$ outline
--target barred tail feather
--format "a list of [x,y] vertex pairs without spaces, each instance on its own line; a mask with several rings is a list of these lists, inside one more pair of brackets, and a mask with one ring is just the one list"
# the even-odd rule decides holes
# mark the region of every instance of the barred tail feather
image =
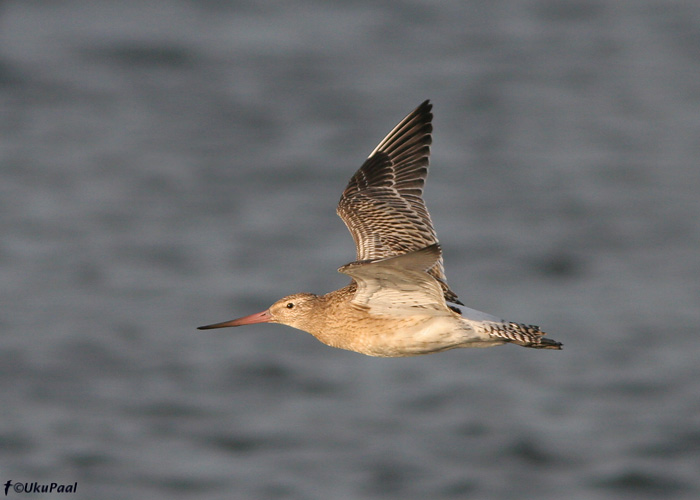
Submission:
[[562,343],[544,337],[545,332],[542,332],[538,326],[521,324],[512,322],[508,323],[493,323],[485,325],[485,329],[492,338],[509,342],[525,347],[543,349],[554,349],[558,350],[562,349]]

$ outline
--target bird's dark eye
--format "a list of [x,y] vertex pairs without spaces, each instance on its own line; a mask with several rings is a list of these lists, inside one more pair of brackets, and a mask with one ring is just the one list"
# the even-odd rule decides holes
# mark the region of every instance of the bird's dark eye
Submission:
[[294,307],[294,303],[290,302],[288,303],[287,303],[286,307],[290,309],[292,309]]

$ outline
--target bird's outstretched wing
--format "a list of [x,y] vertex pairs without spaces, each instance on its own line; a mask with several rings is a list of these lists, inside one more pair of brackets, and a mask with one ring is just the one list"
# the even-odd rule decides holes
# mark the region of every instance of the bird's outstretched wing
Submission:
[[[422,196],[428,169],[432,127],[432,105],[426,100],[398,124],[379,144],[349,182],[338,204],[337,212],[348,228],[356,244],[358,261],[371,261],[402,255],[437,243],[437,237]],[[446,282],[441,254],[427,272],[439,282],[446,300],[461,304]]]

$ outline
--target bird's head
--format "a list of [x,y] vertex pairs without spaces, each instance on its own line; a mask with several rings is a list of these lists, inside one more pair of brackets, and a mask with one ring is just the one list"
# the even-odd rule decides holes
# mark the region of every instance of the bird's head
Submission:
[[310,293],[299,293],[287,296],[277,301],[266,310],[261,312],[229,321],[199,327],[200,330],[218,328],[233,327],[258,323],[275,323],[282,324],[302,330],[308,331],[307,327],[312,320],[311,313],[319,298],[318,296]]

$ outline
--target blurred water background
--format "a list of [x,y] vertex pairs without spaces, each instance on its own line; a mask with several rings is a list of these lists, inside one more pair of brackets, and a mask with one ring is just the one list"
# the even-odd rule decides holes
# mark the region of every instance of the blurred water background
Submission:
[[[1,480],[78,483],[77,499],[618,499],[698,499],[700,491],[700,2],[654,0],[322,1],[283,2],[154,0],[8,0],[0,5],[0,282]],[[299,291],[326,292],[346,284],[335,268],[355,258],[352,241],[334,208],[349,177],[394,124],[427,97],[434,102],[434,137],[431,174],[425,195],[444,249],[449,283],[467,305],[514,321],[538,324],[566,347],[560,352],[504,347],[402,359],[375,359],[326,347],[308,335],[285,327],[269,325],[202,333],[195,326],[260,311],[282,295]]]

